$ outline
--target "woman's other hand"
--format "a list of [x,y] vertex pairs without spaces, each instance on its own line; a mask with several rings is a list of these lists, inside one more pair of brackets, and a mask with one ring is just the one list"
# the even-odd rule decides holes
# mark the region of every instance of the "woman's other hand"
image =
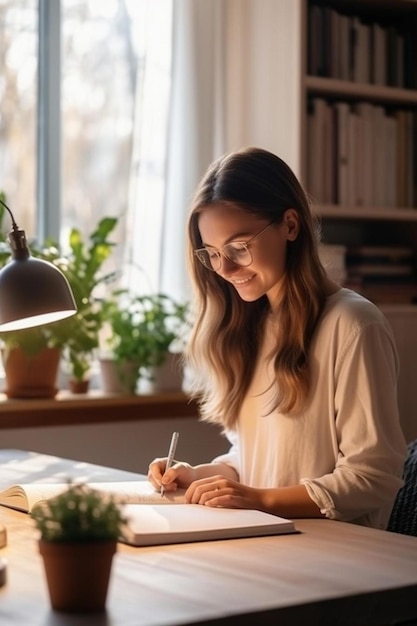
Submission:
[[200,504],[215,507],[251,509],[262,509],[263,505],[261,498],[262,490],[246,486],[235,480],[224,477],[220,475],[215,475],[207,478],[196,480],[190,484],[185,494],[186,502],[196,504]]

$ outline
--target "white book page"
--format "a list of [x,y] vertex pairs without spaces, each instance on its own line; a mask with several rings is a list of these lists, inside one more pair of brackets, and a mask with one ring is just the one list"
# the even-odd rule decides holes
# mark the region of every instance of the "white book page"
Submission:
[[[126,481],[128,482],[87,483],[89,487],[99,490],[106,493],[112,494],[119,503],[146,503],[165,504],[180,503],[184,502],[184,496],[185,490],[178,490],[174,492],[165,492],[162,497],[158,491],[155,491],[151,484],[147,481]],[[10,487],[0,492],[0,505],[6,506],[27,512],[30,512],[36,503],[53,497],[64,491],[68,488],[68,483],[44,483],[22,484],[24,483]]]
[[293,521],[256,510],[222,508],[191,504],[166,506],[154,505],[141,505],[129,504],[124,507],[124,513],[128,520],[127,542],[137,546],[177,543],[182,542],[257,536],[290,533],[296,532]]

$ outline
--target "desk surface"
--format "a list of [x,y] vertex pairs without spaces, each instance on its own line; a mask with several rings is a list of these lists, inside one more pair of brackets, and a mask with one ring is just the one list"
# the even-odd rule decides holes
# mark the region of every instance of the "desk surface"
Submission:
[[[35,534],[29,516],[0,507],[0,519],[8,528],[8,546],[0,551],[8,559],[8,582],[0,591],[0,624],[22,626],[138,626],[196,624],[277,624],[281,626],[302,624],[365,626],[399,623],[417,618],[417,538],[326,520],[297,520],[296,525],[301,534],[143,548],[120,545],[114,561],[106,613],[92,616],[72,616],[51,612]],[[33,478],[59,480],[68,475],[96,480],[138,479],[135,474],[25,452],[0,451],[0,486]]]

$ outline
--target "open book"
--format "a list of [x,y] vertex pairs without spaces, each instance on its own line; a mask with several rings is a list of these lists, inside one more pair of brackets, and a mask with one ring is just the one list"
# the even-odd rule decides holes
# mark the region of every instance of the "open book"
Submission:
[[[90,487],[112,495],[123,507],[124,514],[129,521],[120,540],[135,546],[145,546],[200,541],[293,533],[297,532],[292,521],[255,510],[216,508],[184,503],[184,490],[178,490],[172,493],[166,492],[162,497],[148,481],[127,481],[129,482],[87,483]],[[29,513],[35,504],[57,495],[68,488],[68,483],[33,483],[31,484],[18,484],[0,491],[0,505]]]
[[[91,483],[86,483],[90,487],[111,495],[121,504],[130,503],[162,504],[183,503],[185,490],[178,490],[174,492],[165,492],[162,497],[148,481],[126,481],[128,482]],[[19,510],[27,513],[31,512],[34,505],[49,498],[53,497],[64,491],[68,488],[68,483],[33,483],[31,484],[17,484],[0,491],[0,505]]]

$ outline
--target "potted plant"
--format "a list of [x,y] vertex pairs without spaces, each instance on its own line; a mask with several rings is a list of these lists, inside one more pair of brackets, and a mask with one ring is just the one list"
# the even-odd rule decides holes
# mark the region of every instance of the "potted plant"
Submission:
[[[175,342],[179,342],[186,320],[188,305],[176,302],[173,298],[165,294],[159,293],[148,295],[133,295],[125,290],[114,290],[108,300],[103,303],[102,317],[108,328],[109,332],[106,342],[111,354],[111,359],[99,359],[106,391],[124,391],[130,393],[135,393],[140,378],[154,380],[162,365],[169,365],[172,377],[179,374],[179,365],[177,360],[177,371],[169,358]],[[110,389],[108,370],[114,368],[120,385],[114,384],[114,377],[111,378],[112,384]]]
[[54,397],[58,391],[57,380],[62,348],[55,340],[53,329],[45,326],[10,332],[1,334],[2,344],[2,358],[6,382],[5,394],[11,398],[43,398]]
[[[1,333],[0,337],[3,344],[3,359],[6,376],[6,394],[10,397],[53,397],[57,391],[56,381],[62,353],[68,368],[71,389],[78,391],[86,391],[91,360],[98,345],[99,330],[101,325],[100,304],[94,293],[99,284],[108,282],[114,277],[114,273],[101,274],[102,266],[111,253],[114,245],[109,238],[117,223],[117,218],[107,217],[101,220],[85,242],[79,230],[75,228],[70,231],[67,255],[65,257],[56,242],[50,240],[41,248],[35,243],[30,244],[31,253],[35,256],[56,264],[66,276],[71,286],[77,306],[77,313],[73,317],[51,324],[21,331]],[[0,264],[5,264],[10,255],[4,236],[0,237]],[[44,365],[44,358],[53,359],[50,367]],[[3,214],[0,207],[0,225]],[[45,374],[49,374],[49,378],[44,380]]]
[[76,315],[61,322],[55,326],[54,331],[59,343],[64,346],[64,358],[69,367],[69,376],[70,390],[84,392],[88,387],[88,376],[92,360],[99,345],[99,332],[102,323],[101,314],[101,301],[96,293],[99,286],[111,282],[115,277],[115,272],[102,273],[103,265],[110,255],[114,246],[109,237],[117,225],[117,218],[111,217],[105,217],[99,221],[98,225],[89,236],[88,240],[84,240],[79,230],[75,228],[71,230],[69,238],[69,250],[66,256],[54,261],[66,276],[72,288],[77,307]]
[[59,611],[76,612],[88,612],[104,610],[106,601],[113,557],[117,549],[117,541],[122,536],[127,522],[113,497],[81,484],[69,484],[68,489],[55,497],[37,504],[32,510],[31,515],[40,534],[39,549],[43,559],[47,584],[52,608]]

